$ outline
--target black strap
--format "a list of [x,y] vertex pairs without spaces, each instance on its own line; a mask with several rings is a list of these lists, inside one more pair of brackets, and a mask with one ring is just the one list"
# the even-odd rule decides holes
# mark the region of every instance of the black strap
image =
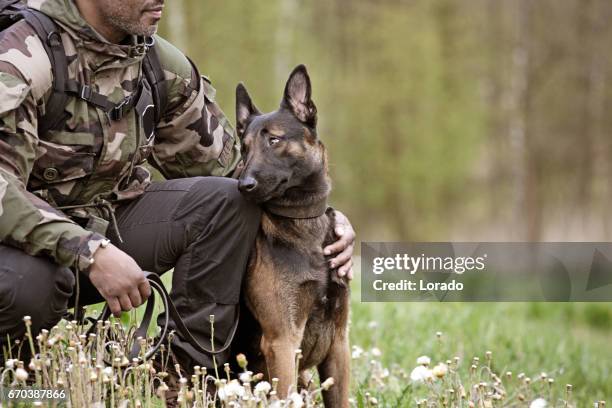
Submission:
[[[149,297],[141,323],[134,334],[134,341],[129,356],[130,363],[135,359],[141,361],[140,354],[140,345],[138,338],[145,338],[153,316],[155,300],[155,296],[159,296],[165,311],[165,319],[160,336],[154,345],[144,353],[144,360],[150,359],[160,348],[169,333],[169,319],[171,318],[176,327],[176,332],[199,352],[204,354],[215,355],[226,351],[230,346],[235,336],[238,327],[240,311],[239,306],[236,307],[236,313],[233,325],[227,338],[223,346],[218,349],[214,348],[213,344],[208,348],[200,344],[191,333],[180,316],[163,283],[158,275],[150,272],[145,272],[145,276],[149,281],[150,285],[153,290],[151,297]],[[97,320],[103,321],[108,320],[111,315],[110,310],[106,304],[104,308]],[[94,322],[88,331],[87,335],[95,332],[96,325]]]
[[149,40],[149,47],[143,61],[143,73],[150,86],[153,99],[155,123],[159,123],[163,115],[167,108],[168,102],[168,91],[164,73],[155,44],[154,38],[152,36]]
[[143,92],[143,85],[141,84],[140,89],[118,103],[110,102],[107,97],[93,90],[90,85],[86,85],[74,80],[68,80],[65,86],[64,93],[70,94],[83,100],[97,107],[106,113],[112,121],[116,121],[120,120],[133,108],[140,103],[140,105],[153,103],[150,92]]
[[17,3],[21,3],[21,0],[0,0],[0,13],[4,12],[7,8],[8,10],[10,6],[11,7],[10,11],[14,11],[14,7],[12,7],[13,5]]
[[51,18],[39,11],[27,8],[22,8],[21,13],[26,21],[35,31],[39,37],[49,58],[52,70],[53,84],[53,90],[45,106],[45,114],[39,121],[39,126],[38,130],[40,134],[44,134],[49,130],[58,128],[66,119],[66,115],[64,110],[68,100],[68,95],[64,92],[68,79],[68,62],[62,42],[59,29],[55,22]]
[[325,197],[317,202],[304,205],[280,205],[272,203],[264,203],[263,207],[265,211],[274,215],[292,219],[310,219],[317,218],[325,214],[329,207],[327,203],[327,197]]

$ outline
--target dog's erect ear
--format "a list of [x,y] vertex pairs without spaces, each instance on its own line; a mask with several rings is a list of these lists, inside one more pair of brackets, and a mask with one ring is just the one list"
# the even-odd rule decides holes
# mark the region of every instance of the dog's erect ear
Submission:
[[236,118],[237,132],[239,137],[243,136],[247,126],[249,118],[252,116],[261,114],[258,109],[254,105],[248,92],[243,84],[239,83],[236,89]]
[[308,73],[304,65],[299,65],[294,69],[289,78],[285,88],[283,100],[280,106],[290,110],[303,123],[313,128],[316,127],[317,114],[317,110],[315,105],[311,98],[311,91],[312,93],[311,82]]

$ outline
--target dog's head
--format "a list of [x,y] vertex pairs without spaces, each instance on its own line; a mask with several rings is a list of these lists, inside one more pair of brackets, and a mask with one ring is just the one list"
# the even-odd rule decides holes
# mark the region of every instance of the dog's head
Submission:
[[238,185],[241,192],[255,201],[261,203],[285,197],[288,191],[315,186],[307,186],[325,171],[325,148],[318,138],[316,130],[317,110],[311,98],[311,82],[305,66],[301,65],[293,70],[287,82],[279,109],[270,113],[263,114],[256,108],[243,84],[239,84],[236,91],[236,110],[237,132],[242,142],[242,151],[244,166]]

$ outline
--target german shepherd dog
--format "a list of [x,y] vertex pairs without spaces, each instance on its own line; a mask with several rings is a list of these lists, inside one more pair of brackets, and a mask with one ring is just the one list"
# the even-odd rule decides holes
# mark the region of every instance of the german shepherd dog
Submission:
[[[333,376],[334,386],[323,394],[325,407],[348,407],[349,375],[348,315],[349,311],[349,287],[347,279],[338,277],[337,271],[330,268],[322,249],[334,241],[334,213],[326,204],[331,187],[328,175],[326,151],[316,132],[317,112],[311,97],[311,82],[305,66],[299,65],[291,74],[286,85],[280,108],[274,112],[263,114],[255,107],[245,87],[239,83],[236,92],[237,131],[242,143],[244,167],[237,186],[246,197],[262,205],[263,211],[261,226],[250,259],[243,290],[245,303],[253,319],[243,317],[235,351],[245,353],[254,372],[263,372],[268,379],[279,378],[277,393],[282,399],[291,391],[297,391],[296,373],[300,374],[299,387],[307,386],[308,368],[317,367],[321,381]],[[297,349],[301,349],[302,358],[296,359]]]

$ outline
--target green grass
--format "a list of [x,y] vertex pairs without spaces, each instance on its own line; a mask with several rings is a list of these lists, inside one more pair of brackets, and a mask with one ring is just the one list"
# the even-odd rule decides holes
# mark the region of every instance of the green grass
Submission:
[[[381,352],[380,363],[394,372],[400,368],[409,374],[416,365],[416,359],[422,355],[430,356],[433,364],[460,357],[466,369],[474,356],[484,362],[486,351],[493,353],[493,368],[499,375],[509,371],[536,379],[543,371],[555,380],[554,386],[555,396],[563,397],[566,384],[572,384],[574,402],[579,406],[590,406],[596,401],[612,399],[612,303],[373,303],[361,303],[360,298],[360,283],[358,275],[352,284],[351,344],[369,350],[376,346]],[[353,361],[353,394],[357,397],[368,392],[384,405],[393,406],[402,397],[402,406],[414,406],[417,399],[425,397],[428,392],[421,387],[410,387],[406,390],[406,381],[394,379],[388,388],[374,389],[363,381],[369,377],[370,361],[366,361],[365,373],[358,372],[359,361]],[[170,273],[163,277],[166,284],[170,284]],[[442,339],[437,339],[436,332],[442,332]]]
[[[428,407],[505,407],[528,406],[535,398],[544,397],[553,406],[586,407],[612,396],[612,304],[560,303],[360,303],[359,282],[358,278],[352,283],[351,345],[358,350],[352,360],[352,406],[413,407],[426,398]],[[101,372],[92,358],[95,348],[84,343],[64,323],[47,335],[62,338],[44,354],[53,360],[49,370],[59,376],[64,368],[77,361],[77,350],[86,350],[86,362],[78,360],[83,371],[64,374],[64,384],[70,384],[71,398],[83,398],[94,390],[107,390],[109,384],[101,382]],[[143,391],[152,380],[140,367],[125,381],[117,377],[115,399],[141,400],[163,406],[159,400]],[[441,362],[448,362],[450,369],[444,377],[418,385],[410,381],[409,377],[418,357],[424,355],[431,357],[431,367]],[[126,325],[138,319],[141,308],[136,312],[123,315],[122,322]],[[88,378],[94,372],[98,373],[97,380],[88,385],[81,378]],[[566,395],[566,383],[573,386],[571,398]],[[95,315],[101,304],[89,308],[89,312]],[[163,279],[169,286],[171,277],[168,273]],[[462,400],[457,397],[465,390],[467,398]],[[12,375],[5,375],[5,384],[9,384]],[[471,368],[475,357],[479,358],[476,368]],[[508,370],[513,373],[511,377],[504,375]],[[448,392],[452,387],[455,400]]]
[[[422,355],[430,356],[433,364],[460,357],[466,372],[473,357],[479,357],[482,363],[488,350],[492,352],[492,367],[499,375],[511,370],[516,375],[522,372],[534,379],[544,372],[554,379],[554,397],[562,397],[565,390],[565,384],[572,384],[574,400],[578,407],[591,406],[594,401],[610,399],[612,392],[612,304],[560,303],[360,303],[359,286],[356,281],[353,286],[351,341],[367,350],[376,347],[382,352],[380,359],[385,367],[400,366],[409,373],[416,365],[416,359]],[[379,390],[367,389],[379,400],[392,407],[404,388],[392,385]],[[422,387],[409,387],[404,396],[405,406],[414,406],[414,401],[428,393]],[[354,385],[356,394],[365,388],[358,370],[354,369],[354,373],[359,377]],[[436,332],[442,332],[441,340],[437,339]],[[370,322],[376,322],[374,330]],[[538,396],[536,391],[531,396]]]

